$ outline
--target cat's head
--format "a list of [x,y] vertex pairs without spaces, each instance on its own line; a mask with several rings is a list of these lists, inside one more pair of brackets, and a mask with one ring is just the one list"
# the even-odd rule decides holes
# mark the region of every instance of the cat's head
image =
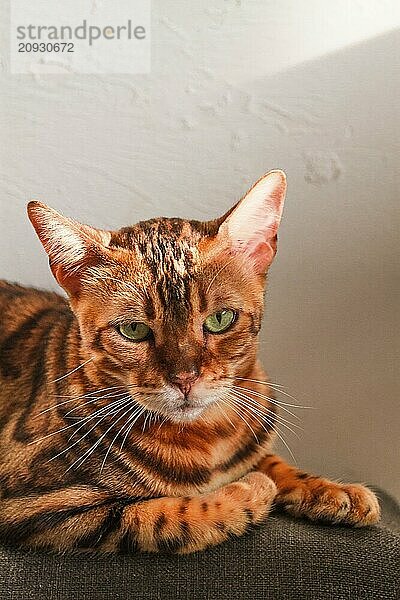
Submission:
[[79,322],[83,345],[97,368],[128,385],[133,397],[145,407],[174,421],[190,421],[196,419],[211,404],[223,399],[235,376],[248,376],[256,362],[257,340],[263,309],[263,297],[266,274],[276,252],[277,231],[281,216],[286,188],[283,171],[272,171],[260,179],[240,201],[223,217],[209,222],[190,221],[176,218],[157,218],[115,231],[98,230],[67,218],[35,200],[28,205],[29,217],[49,257],[52,272],[69,297],[71,306]]

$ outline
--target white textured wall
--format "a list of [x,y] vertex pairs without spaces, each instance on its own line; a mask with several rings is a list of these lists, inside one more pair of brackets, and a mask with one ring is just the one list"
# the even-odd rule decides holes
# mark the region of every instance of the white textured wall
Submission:
[[287,439],[300,465],[323,474],[380,484],[400,496],[399,457],[399,399],[396,367],[398,311],[395,295],[399,282],[399,147],[400,143],[399,86],[400,10],[397,0],[360,2],[340,0],[167,1],[153,0],[152,74],[132,76],[36,76],[7,74],[7,30],[3,33],[2,76],[0,96],[1,150],[0,276],[39,286],[54,287],[45,257],[24,214],[27,200],[35,197],[74,217],[100,226],[117,227],[160,214],[207,219],[226,210],[264,171],[278,166],[288,171],[289,189],[277,261],[272,270],[262,353],[273,380],[281,383],[303,403],[315,407],[302,413],[304,430],[297,441],[289,432]]

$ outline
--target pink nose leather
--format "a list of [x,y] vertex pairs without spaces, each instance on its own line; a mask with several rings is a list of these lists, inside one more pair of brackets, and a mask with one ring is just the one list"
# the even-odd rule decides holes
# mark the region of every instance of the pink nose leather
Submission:
[[193,370],[188,372],[180,372],[175,374],[171,376],[171,381],[186,395],[189,393],[193,384],[198,378],[199,374],[197,370]]

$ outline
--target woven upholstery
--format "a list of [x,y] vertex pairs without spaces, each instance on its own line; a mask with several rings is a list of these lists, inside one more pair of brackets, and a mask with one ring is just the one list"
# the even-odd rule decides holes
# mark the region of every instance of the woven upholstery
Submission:
[[245,536],[199,554],[185,557],[159,555],[103,556],[56,556],[43,553],[30,553],[0,548],[0,600],[159,600],[271,599],[276,600],[326,599],[333,600],[398,600],[400,596],[400,512],[396,502],[380,491],[383,508],[383,521],[379,526],[366,529],[357,529],[316,525],[273,512],[264,527]]

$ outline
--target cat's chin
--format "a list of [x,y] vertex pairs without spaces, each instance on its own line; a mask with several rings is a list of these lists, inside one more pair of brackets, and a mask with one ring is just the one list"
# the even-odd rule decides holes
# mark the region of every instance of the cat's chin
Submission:
[[170,411],[167,416],[172,422],[179,423],[189,423],[194,421],[204,412],[205,408],[204,406],[199,407],[186,406]]

